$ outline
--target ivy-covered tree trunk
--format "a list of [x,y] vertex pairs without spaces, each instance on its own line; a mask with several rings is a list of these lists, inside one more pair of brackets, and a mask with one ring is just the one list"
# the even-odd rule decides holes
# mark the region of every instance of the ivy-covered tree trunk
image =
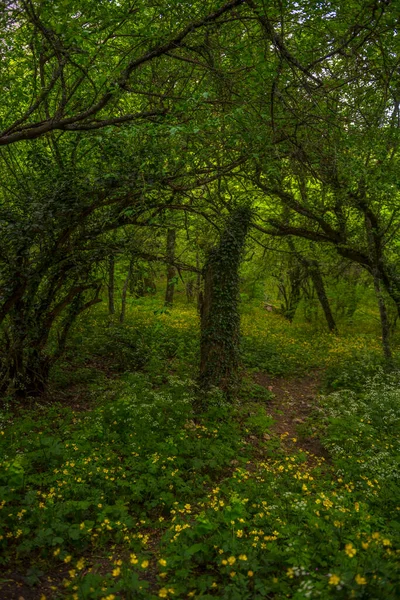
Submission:
[[202,299],[201,314],[200,376],[199,381],[201,389],[206,391],[215,386],[219,387],[229,395],[238,380],[240,328],[240,320],[238,308],[239,294],[239,268],[248,230],[251,222],[252,214],[249,207],[238,207],[231,215],[221,236],[219,244],[209,252],[203,272],[204,282],[204,291]]
[[175,229],[168,229],[167,236],[166,252],[167,264],[167,278],[165,300],[165,306],[172,307],[173,303],[174,292],[175,284],[175,268],[173,264],[175,259],[176,231]]

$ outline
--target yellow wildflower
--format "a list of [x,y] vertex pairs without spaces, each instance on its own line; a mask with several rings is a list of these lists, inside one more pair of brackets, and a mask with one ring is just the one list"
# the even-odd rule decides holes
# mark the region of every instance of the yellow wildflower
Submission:
[[347,543],[345,547],[345,551],[348,556],[352,558],[353,557],[354,557],[357,551],[352,544],[353,543]]
[[334,574],[332,574],[329,579],[328,583],[331,585],[338,585],[340,582],[340,577],[338,575]]
[[355,578],[356,583],[360,585],[366,585],[367,581],[366,582],[366,578],[363,577],[358,574],[357,574]]

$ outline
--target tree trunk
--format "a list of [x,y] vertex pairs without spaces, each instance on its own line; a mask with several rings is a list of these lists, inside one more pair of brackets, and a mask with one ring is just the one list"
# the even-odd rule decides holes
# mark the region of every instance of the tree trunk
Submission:
[[296,264],[288,270],[289,285],[288,294],[286,292],[284,285],[281,283],[281,290],[280,290],[285,302],[282,306],[282,314],[291,323],[294,318],[301,299],[301,290],[302,276],[301,269],[299,264]]
[[126,303],[127,293],[129,285],[130,280],[131,280],[134,262],[134,259],[132,258],[129,263],[128,271],[124,284],[122,292],[121,305],[121,311],[119,319],[119,321],[122,325],[125,319],[126,307]]
[[314,285],[308,279],[303,282],[304,305],[303,303],[304,320],[308,323],[312,323],[317,313],[315,302],[315,293],[316,291]]
[[391,350],[390,339],[390,326],[387,311],[385,300],[381,289],[380,282],[378,277],[374,276],[374,285],[375,293],[377,298],[379,311],[380,315],[380,319],[382,335],[382,347],[385,359],[388,364],[391,364],[393,359]]
[[372,266],[372,273],[374,284],[375,293],[377,298],[380,317],[382,336],[382,348],[385,359],[388,365],[392,365],[393,360],[390,343],[390,329],[386,306],[385,300],[381,288],[381,281],[379,265],[380,263],[380,239],[377,239],[373,226],[369,217],[365,214],[365,221],[370,258]]
[[240,326],[240,320],[238,308],[239,294],[239,268],[249,226],[250,226],[252,214],[250,209],[246,207],[240,207],[232,213],[221,236],[219,245],[209,252],[204,269],[204,292],[202,296],[201,319],[200,367],[199,382],[201,389],[205,392],[216,385],[229,395],[238,381]]
[[188,303],[192,303],[194,299],[195,285],[195,284],[193,279],[189,279],[186,283],[185,289],[186,291],[186,298]]
[[108,304],[109,314],[111,315],[115,314],[114,290],[115,282],[115,260],[113,255],[109,255],[108,274]]
[[300,263],[303,264],[312,281],[315,290],[319,301],[323,310],[328,326],[330,332],[337,332],[337,328],[325,289],[325,287],[321,272],[317,261],[309,259],[300,254],[296,249],[293,240],[289,240],[289,247],[295,255]]
[[200,259],[198,249],[196,252],[196,268],[198,269],[197,273],[196,282],[196,297],[197,311],[200,316],[201,313],[202,296],[201,285],[201,278],[200,263]]
[[45,390],[48,382],[50,366],[50,361],[39,354],[33,353],[28,359],[28,361],[24,369],[23,376],[23,386],[17,391],[16,395],[24,398],[29,396],[34,397],[40,396]]
[[308,265],[308,270],[318,297],[320,303],[324,313],[328,326],[330,332],[337,332],[337,328],[330,306],[328,298],[326,294],[324,282],[319,267],[318,263],[315,261],[307,261],[309,266]]
[[175,229],[168,229],[167,236],[166,252],[167,264],[167,278],[165,298],[165,307],[172,307],[173,303],[175,283],[175,268],[173,264],[175,259],[176,231]]

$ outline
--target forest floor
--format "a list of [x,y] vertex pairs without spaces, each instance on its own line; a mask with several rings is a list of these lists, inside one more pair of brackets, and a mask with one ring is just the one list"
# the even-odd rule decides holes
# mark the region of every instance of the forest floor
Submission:
[[[397,479],[400,409],[399,374],[385,374],[380,367],[375,334],[329,336],[303,325],[290,327],[279,318],[260,312],[244,317],[243,357],[245,366],[243,387],[235,403],[228,405],[217,391],[209,396],[209,408],[202,416],[191,413],[195,391],[191,377],[197,351],[196,323],[190,310],[183,309],[161,317],[145,309],[123,328],[94,327],[78,334],[74,350],[54,373],[50,393],[29,407],[4,407],[0,412],[0,547],[0,600],[155,600],[159,598],[221,598],[226,600],[331,598],[394,599],[400,597],[399,565],[400,501]],[[78,339],[86,340],[77,354]]]
[[266,408],[267,413],[275,420],[271,430],[280,436],[282,440],[286,438],[292,441],[300,450],[304,448],[315,455],[327,455],[318,439],[314,436],[298,440],[298,432],[299,426],[306,423],[307,419],[318,407],[318,397],[321,384],[321,371],[315,371],[304,377],[271,378],[267,373],[258,373],[254,378],[255,382],[270,391],[274,396]]
[[[252,376],[255,382],[273,394],[272,399],[262,407],[268,417],[273,419],[269,433],[263,433],[262,441],[269,441],[274,435],[279,437],[282,448],[290,453],[296,448],[301,452],[305,450],[308,454],[307,461],[311,464],[316,457],[323,457],[324,461],[329,455],[323,448],[319,440],[314,436],[298,439],[298,426],[305,423],[309,415],[318,408],[318,395],[321,382],[321,373],[316,371],[304,377],[272,377],[266,373],[260,372]],[[19,564],[18,569],[6,569],[0,580],[1,600],[45,600],[57,597],[69,572],[68,566],[62,565],[47,573],[44,585],[32,585],[27,576],[32,566],[28,559]],[[49,394],[42,398],[41,403],[51,404],[61,401],[72,410],[74,414],[90,411],[93,407],[93,399],[85,385],[80,384],[54,394]],[[115,374],[106,362],[94,361],[90,367],[102,372],[109,379],[115,379]],[[256,452],[256,460],[259,462],[266,458],[262,453]],[[103,569],[107,570],[111,564],[103,558]],[[101,562],[97,566],[97,573],[102,571]],[[252,435],[250,440],[258,442],[258,437]],[[238,464],[234,459],[231,464]],[[257,462],[253,467],[257,470]],[[248,462],[247,468],[252,468]]]

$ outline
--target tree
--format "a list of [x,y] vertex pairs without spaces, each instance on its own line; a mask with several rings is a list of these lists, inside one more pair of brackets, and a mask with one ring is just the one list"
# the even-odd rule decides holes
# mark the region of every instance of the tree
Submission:
[[[272,41],[279,64],[273,79],[267,79],[265,66],[259,68],[259,86],[255,86],[247,115],[247,127],[254,133],[249,149],[254,155],[253,173],[247,175],[264,197],[264,204],[260,202],[258,227],[269,235],[301,238],[321,244],[331,244],[340,256],[362,265],[387,293],[400,311],[400,277],[396,236],[399,226],[398,202],[399,118],[399,45],[393,30],[397,8],[391,2],[315,4],[312,11],[300,2],[295,13],[290,5],[276,20],[256,3],[250,2],[261,26],[267,43]],[[260,86],[268,80],[270,104],[261,112],[259,107],[266,93]]]
[[174,292],[175,282],[175,269],[174,264],[175,256],[176,236],[176,232],[175,228],[169,228],[167,231],[166,254],[167,262],[167,276],[165,298],[165,307],[172,307],[173,303]]
[[[46,143],[36,142],[35,150],[26,162],[3,163],[2,177],[7,177],[7,184],[2,186],[0,217],[3,226],[0,238],[0,314],[2,357],[0,369],[1,388],[23,395],[39,393],[44,389],[50,368],[63,353],[68,335],[77,317],[100,301],[101,279],[100,265],[109,261],[110,252],[115,252],[110,243],[109,233],[122,227],[141,226],[147,223],[145,214],[152,215],[151,206],[143,202],[143,180],[135,189],[130,182],[128,187],[122,172],[119,185],[112,179],[99,177],[100,173],[104,174],[104,163],[100,162],[100,172],[92,165],[90,172],[87,164],[75,164],[76,147],[58,145],[58,151],[63,160],[61,166],[50,156]],[[8,163],[18,167],[6,169]],[[8,158],[17,159],[13,152]],[[26,179],[27,169],[31,175]]]
[[[154,68],[165,71],[165,61],[172,63],[181,59],[193,62],[191,44],[195,46],[196,33],[212,25],[241,5],[244,0],[232,0],[219,7],[211,6],[208,11],[203,3],[194,3],[189,9],[180,2],[164,11],[157,2],[128,1],[114,2],[80,2],[78,11],[74,0],[55,1],[41,0],[1,0],[1,23],[3,33],[2,60],[11,67],[2,81],[2,96],[4,101],[0,115],[0,145],[6,145],[23,140],[31,140],[54,131],[86,131],[129,122],[163,117],[170,112],[170,102],[177,90],[172,91],[169,80],[155,75]],[[180,48],[187,56],[177,58],[173,55]]]
[[240,327],[240,319],[238,311],[239,289],[239,269],[248,230],[251,223],[252,213],[249,207],[240,206],[233,210],[227,221],[219,242],[208,254],[204,268],[204,293],[201,306],[200,386],[204,390],[208,390],[214,386],[220,387],[229,395],[238,380]]

